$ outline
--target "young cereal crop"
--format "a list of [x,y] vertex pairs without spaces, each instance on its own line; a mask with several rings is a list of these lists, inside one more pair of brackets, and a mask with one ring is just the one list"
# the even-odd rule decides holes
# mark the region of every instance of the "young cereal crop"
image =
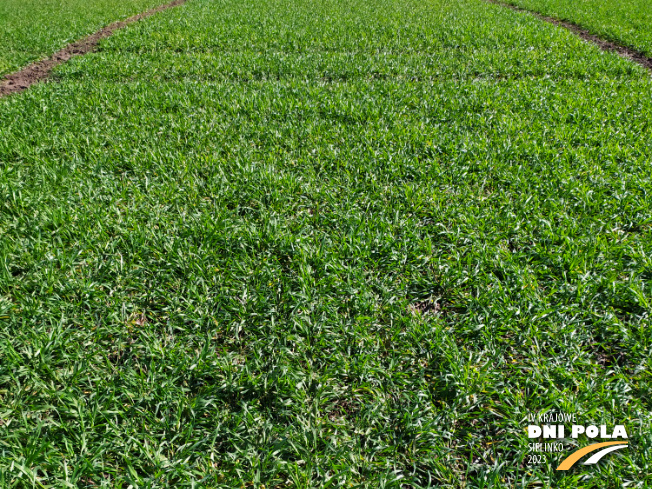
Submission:
[[[30,487],[483,488],[496,487],[614,488],[652,486],[651,383],[652,171],[652,81],[644,69],[526,14],[476,0],[190,0],[186,5],[139,22],[101,43],[100,50],[58,67],[54,81],[0,100],[0,487]],[[631,448],[594,466],[555,471],[563,455],[549,452],[538,465],[528,462],[527,414],[548,411],[573,413],[596,424],[626,424]]]

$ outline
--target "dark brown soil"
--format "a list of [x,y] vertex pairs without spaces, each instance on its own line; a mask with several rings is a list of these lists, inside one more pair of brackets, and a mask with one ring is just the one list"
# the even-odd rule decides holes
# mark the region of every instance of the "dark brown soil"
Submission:
[[164,10],[181,5],[188,0],[176,0],[121,21],[113,23],[85,38],[68,45],[47,59],[36,62],[0,80],[0,98],[13,93],[20,92],[47,78],[54,67],[74,57],[85,54],[94,50],[100,40],[111,36],[113,32],[139,20],[153,15]]
[[652,58],[635,49],[607,40],[601,38],[591,33],[587,30],[578,25],[568,21],[564,21],[543,15],[537,12],[503,2],[499,0],[486,0],[486,1],[521,12],[526,12],[546,22],[563,27],[571,31],[583,39],[594,44],[604,51],[615,53],[640,65],[652,72]]

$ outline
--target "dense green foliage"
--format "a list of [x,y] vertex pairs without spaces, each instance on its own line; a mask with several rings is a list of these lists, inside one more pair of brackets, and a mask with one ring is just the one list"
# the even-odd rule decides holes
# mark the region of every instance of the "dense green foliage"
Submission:
[[[61,66],[55,82],[0,101],[0,486],[20,487],[68,483],[78,487],[335,487],[517,487],[604,488],[652,486],[650,280],[652,273],[651,81],[642,68],[590,46],[565,31],[502,7],[472,0],[191,0],[188,4],[134,25],[102,43],[102,50]],[[627,424],[633,448],[590,469],[580,465],[568,473],[554,472],[561,455],[548,455],[544,466],[527,465],[526,415],[548,410],[576,413],[583,422]]]
[[163,0],[26,0],[1,0],[0,5],[0,76],[16,70],[28,63],[49,55],[62,48],[69,43],[92,33],[114,21],[122,19],[163,3]]
[[648,0],[619,0],[615,1],[593,0],[506,0],[508,3],[526,8],[562,20],[573,22],[587,29],[593,33],[641,51],[652,57],[652,3]]

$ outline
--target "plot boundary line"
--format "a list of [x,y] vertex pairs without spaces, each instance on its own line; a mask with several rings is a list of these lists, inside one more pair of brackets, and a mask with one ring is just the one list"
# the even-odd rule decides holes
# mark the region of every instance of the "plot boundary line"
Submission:
[[587,29],[576,23],[569,21],[547,16],[537,11],[522,7],[500,0],[485,0],[486,2],[508,8],[514,11],[526,13],[553,25],[565,28],[584,40],[598,47],[603,51],[616,54],[643,67],[652,73],[652,57],[647,56],[641,51],[612,40],[609,40],[592,33]]
[[135,15],[123,20],[114,22],[88,36],[69,44],[52,55],[44,59],[32,63],[15,72],[11,73],[0,79],[0,99],[8,95],[21,92],[35,84],[44,81],[48,78],[55,67],[75,57],[94,51],[100,41],[111,36],[116,31],[145,18],[152,16],[162,11],[185,4],[188,0],[174,0],[167,3]]

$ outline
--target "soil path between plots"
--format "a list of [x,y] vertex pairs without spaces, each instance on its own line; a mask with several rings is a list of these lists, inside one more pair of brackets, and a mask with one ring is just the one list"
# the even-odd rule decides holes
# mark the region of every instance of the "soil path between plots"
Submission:
[[563,27],[589,42],[594,44],[602,50],[607,52],[611,52],[640,65],[652,73],[652,58],[637,50],[602,38],[592,33],[579,25],[572,22],[560,20],[552,17],[546,16],[536,11],[510,4],[500,0],[484,0],[490,3],[505,7],[515,11],[528,13],[544,21],[557,26]]
[[33,85],[46,79],[57,65],[61,64],[76,56],[83,55],[94,50],[101,40],[111,36],[116,30],[165,10],[184,4],[188,0],[176,0],[120,21],[115,22],[84,38],[68,45],[48,58],[31,64],[14,73],[5,76],[0,82],[0,98],[15,93],[21,92]]

